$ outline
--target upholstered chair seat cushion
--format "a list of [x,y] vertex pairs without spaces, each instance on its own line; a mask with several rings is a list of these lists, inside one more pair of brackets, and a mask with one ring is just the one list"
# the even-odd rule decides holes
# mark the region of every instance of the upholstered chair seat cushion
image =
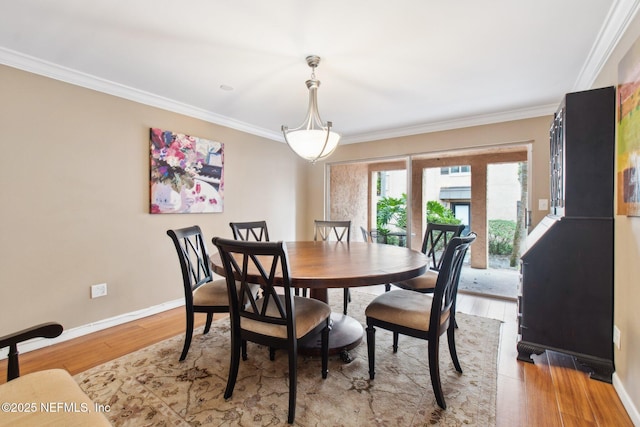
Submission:
[[[432,294],[417,293],[413,291],[400,289],[384,293],[375,298],[368,306],[365,311],[365,316],[387,322],[426,332],[429,328],[430,314],[433,296]],[[443,313],[441,321],[445,321],[449,313]]]
[[[198,287],[193,293],[193,304],[197,306],[220,306],[229,305],[227,287],[225,278],[219,278]],[[256,283],[249,286],[254,295],[259,291],[260,287]],[[238,288],[239,290],[240,282],[236,282]]]
[[[0,416],[0,426],[18,425],[31,426],[107,426],[111,425],[102,412],[96,412],[96,404],[86,395],[68,372],[62,369],[51,369],[32,373],[19,377],[4,384],[0,385],[0,401],[8,403],[16,403],[19,410],[13,411],[4,411]],[[66,404],[66,407],[59,407],[58,403]]]
[[[316,299],[294,296],[295,312],[296,338],[300,338],[309,332],[327,319],[331,313],[331,308],[325,303]],[[246,318],[241,318],[241,324],[243,329],[249,330],[261,334],[285,339],[287,336],[286,326],[282,325],[275,325]],[[274,317],[280,317],[275,304],[270,303],[267,309],[267,315]],[[266,298],[261,298],[256,303],[258,310],[261,310]],[[283,300],[282,295],[279,299]],[[283,307],[285,306],[283,301]]]
[[438,271],[428,269],[425,273],[417,277],[406,280],[397,284],[404,289],[408,289],[420,291],[430,291],[432,292],[435,288],[438,276]]

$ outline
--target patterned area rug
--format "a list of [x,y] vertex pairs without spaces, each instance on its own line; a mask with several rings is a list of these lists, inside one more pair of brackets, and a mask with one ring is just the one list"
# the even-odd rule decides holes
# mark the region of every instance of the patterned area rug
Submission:
[[[457,348],[464,374],[456,373],[449,355],[445,335],[441,341],[441,374],[447,410],[437,407],[429,376],[426,341],[401,336],[398,353],[393,354],[391,347],[392,333],[377,329],[376,380],[368,380],[368,361],[365,341],[349,353],[355,359],[347,365],[336,356],[330,359],[328,379],[321,380],[320,358],[300,357],[298,363],[298,387],[295,426],[495,426],[497,357],[500,328],[500,321],[458,313]],[[223,397],[229,362],[229,320],[222,319],[214,323],[209,334],[203,336],[200,329],[196,331],[187,359],[183,362],[178,361],[184,337],[177,336],[76,375],[75,379],[96,403],[110,406],[109,419],[115,426],[266,426],[287,425],[288,386],[287,357],[283,352],[277,352],[275,361],[269,361],[267,349],[248,343],[249,360],[241,362],[233,397],[226,401]],[[353,290],[349,313],[364,324],[364,307],[376,296],[360,288]],[[342,290],[331,290],[330,295],[335,311],[341,311]]]

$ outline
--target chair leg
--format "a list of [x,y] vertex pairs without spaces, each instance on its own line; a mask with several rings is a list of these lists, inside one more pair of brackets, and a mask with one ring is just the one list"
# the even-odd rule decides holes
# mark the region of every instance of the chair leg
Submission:
[[289,397],[288,420],[288,424],[293,424],[295,417],[296,402],[297,384],[297,345],[293,344],[288,350],[289,364]]
[[203,334],[207,334],[210,330],[213,318],[213,314],[212,312],[208,312],[205,326],[203,333]]
[[393,334],[393,353],[397,353],[398,348],[399,334],[399,333],[394,331]]
[[241,342],[242,358],[243,361],[246,361],[248,357],[247,354],[247,342],[246,340],[242,340]]
[[329,337],[329,333],[331,328],[330,325],[330,320],[328,317],[326,327],[323,328],[321,337],[322,341],[321,346],[322,370],[322,378],[326,380],[328,373],[328,359]]
[[438,404],[442,409],[446,409],[446,405],[441,386],[439,367],[439,337],[437,337],[428,341],[428,353],[429,367],[432,385],[433,390]]
[[455,320],[454,318],[454,322],[448,327],[447,332],[447,336],[449,351],[455,368],[457,372],[462,373],[461,365],[460,365],[457,354],[455,342],[455,331],[456,327],[454,324]]
[[231,397],[234,389],[239,367],[241,348],[243,345],[246,349],[246,341],[242,340],[242,342],[239,337],[232,336],[231,343],[232,343],[231,354],[231,358],[228,379],[227,384],[224,395],[224,398],[227,399]]
[[271,347],[269,349],[269,357],[270,361],[274,361],[275,359],[275,348]]
[[182,352],[179,360],[182,361],[186,358],[191,342],[193,333],[194,323],[194,315],[193,311],[187,310],[186,319],[186,325],[185,340]]
[[375,329],[372,325],[367,325],[366,331],[367,335],[367,346],[368,352],[369,370],[369,374],[370,380],[373,380],[375,376]]

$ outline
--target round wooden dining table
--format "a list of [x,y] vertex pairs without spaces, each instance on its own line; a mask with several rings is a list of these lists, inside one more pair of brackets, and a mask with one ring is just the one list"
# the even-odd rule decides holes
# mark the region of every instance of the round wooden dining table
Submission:
[[[429,260],[423,253],[403,247],[374,243],[354,242],[297,241],[286,243],[292,286],[298,288],[309,288],[311,297],[328,302],[328,288],[344,288],[384,284],[402,281],[421,275],[426,271]],[[341,354],[344,359],[349,357],[343,353],[355,347],[362,341],[364,330],[360,322],[347,315],[341,313],[333,312],[331,316],[332,326],[330,337],[330,354]],[[300,353],[314,355],[320,352],[320,336],[299,343]],[[219,254],[211,254],[213,269],[217,274],[225,276],[225,272]],[[254,279],[249,275],[248,279],[258,281],[257,271]]]

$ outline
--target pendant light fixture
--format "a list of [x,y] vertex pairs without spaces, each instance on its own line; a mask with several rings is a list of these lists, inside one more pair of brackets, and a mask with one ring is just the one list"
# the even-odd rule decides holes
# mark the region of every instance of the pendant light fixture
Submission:
[[320,61],[320,57],[312,55],[306,58],[308,66],[312,68],[311,78],[305,82],[309,92],[309,100],[308,109],[306,117],[301,125],[294,129],[290,129],[285,125],[282,126],[282,131],[286,142],[293,151],[301,157],[313,163],[326,158],[334,152],[340,139],[340,135],[331,130],[332,122],[323,123],[318,112],[317,99],[317,91],[320,85],[320,81],[316,79],[315,71]]

